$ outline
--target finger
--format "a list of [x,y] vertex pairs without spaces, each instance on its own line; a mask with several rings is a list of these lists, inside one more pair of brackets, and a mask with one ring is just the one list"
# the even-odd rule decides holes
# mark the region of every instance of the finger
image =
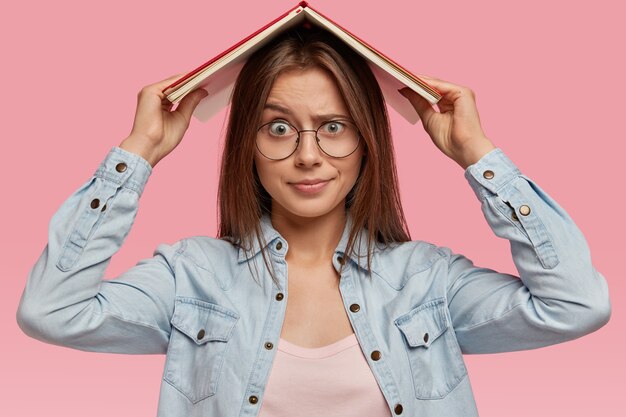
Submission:
[[147,85],[140,90],[137,97],[137,101],[135,117],[135,123],[133,129],[139,125],[150,126],[155,119],[162,117],[162,112],[171,112],[174,106],[163,93],[162,89],[182,76],[182,74],[176,74],[156,83]]
[[453,91],[458,91],[464,88],[464,87],[455,84],[450,82],[435,78],[421,75],[419,77],[424,79],[427,83],[438,90],[445,95],[447,93]]
[[170,85],[181,78],[185,74],[176,74],[158,82],[148,85],[143,89],[151,94],[156,93],[162,101],[165,96],[164,90]]
[[431,84],[432,82],[441,81],[445,81],[441,79],[436,77],[423,74],[420,75],[418,75],[418,78],[421,79],[429,84]]
[[164,111],[171,111],[175,104],[176,103],[171,102],[166,98],[168,97],[163,97],[161,101],[161,109]]
[[180,73],[171,76],[167,78],[151,85],[155,87],[155,88],[162,89],[168,86],[176,81],[181,78],[184,74]]
[[418,94],[406,86],[404,89],[398,90],[402,95],[408,99],[415,109],[423,121],[428,120],[435,111],[429,102]]
[[180,102],[176,110],[176,111],[181,113],[185,118],[188,122],[191,118],[191,116],[196,107],[201,100],[208,96],[208,92],[203,89],[198,89],[186,95]]

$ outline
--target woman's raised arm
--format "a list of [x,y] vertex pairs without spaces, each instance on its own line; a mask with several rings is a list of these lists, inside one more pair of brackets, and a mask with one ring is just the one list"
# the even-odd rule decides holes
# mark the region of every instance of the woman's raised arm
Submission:
[[174,112],[169,112],[171,107],[161,103],[163,98],[160,88],[174,80],[171,78],[143,89],[139,96],[133,132],[120,146],[112,149],[91,178],[65,201],[50,221],[48,243],[31,271],[17,311],[17,321],[24,332],[33,337],[47,342],[85,350],[132,353],[164,353],[169,339],[170,319],[173,311],[175,282],[174,263],[186,242],[182,241],[172,245],[159,245],[152,258],[143,260],[114,280],[104,280],[104,272],[112,256],[117,252],[129,232],[137,213],[139,200],[154,165],[178,145],[187,128],[192,111],[206,92],[198,92],[188,95]]
[[448,309],[462,353],[489,353],[531,349],[571,340],[597,330],[609,321],[611,311],[607,283],[603,276],[592,265],[589,247],[582,233],[567,213],[544,191],[534,182],[522,174],[512,161],[485,136],[480,125],[474,94],[470,89],[432,78],[423,77],[445,95],[438,105],[439,112],[435,111],[428,102],[409,90],[401,90],[419,113],[426,131],[439,149],[465,169],[465,175],[479,200],[486,220],[496,235],[510,242],[513,260],[519,273],[519,277],[476,266],[466,257],[453,253],[447,248],[441,249],[449,263],[447,290]]

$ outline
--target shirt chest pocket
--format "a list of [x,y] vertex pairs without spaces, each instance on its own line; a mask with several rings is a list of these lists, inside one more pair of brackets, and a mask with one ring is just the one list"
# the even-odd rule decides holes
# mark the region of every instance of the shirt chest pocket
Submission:
[[164,374],[164,380],[186,396],[191,402],[195,403],[216,393],[219,381],[220,374],[226,351],[234,327],[239,318],[238,314],[218,305],[194,299],[184,298],[176,298],[174,313],[171,319],[172,330],[168,348]]
[[446,313],[447,309],[444,298],[440,298],[420,305],[396,319],[394,323],[404,335],[409,363],[414,384],[416,398],[423,399],[439,399],[444,397],[454,389],[468,373],[453,329]]

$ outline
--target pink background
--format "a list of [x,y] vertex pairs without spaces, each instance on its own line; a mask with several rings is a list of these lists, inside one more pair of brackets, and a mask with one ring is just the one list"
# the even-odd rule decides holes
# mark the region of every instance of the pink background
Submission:
[[[622,55],[626,36],[620,2],[603,0],[584,2],[531,0],[523,2],[414,1],[369,3],[362,11],[356,8],[365,2],[314,0],[312,5],[411,70],[474,88],[483,126],[488,136],[566,209],[586,235],[596,267],[605,275],[610,285],[613,313],[610,323],[595,333],[568,343],[532,351],[465,357],[481,416],[623,416],[624,324],[623,238],[625,227],[623,188],[625,67]],[[143,85],[192,69],[295,5],[295,0],[268,2],[194,2],[132,1],[89,2],[60,0],[53,2],[13,2],[0,12],[2,48],[2,163],[0,167],[3,182],[1,255],[5,270],[1,293],[2,365],[0,416],[154,416],[164,357],[94,354],[47,345],[26,337],[15,324],[15,311],[28,272],[46,244],[48,222],[60,204],[90,176],[110,148],[119,144],[131,128],[137,93]],[[473,259],[476,264],[515,274],[507,242],[493,236],[459,167],[436,150],[420,125],[411,125],[391,112],[405,209],[414,238],[447,246]],[[135,226],[106,274],[112,278],[145,257],[161,242],[172,242],[189,235],[215,234],[217,161],[224,125],[223,112],[204,125],[194,120],[181,146],[157,166],[145,192]]]

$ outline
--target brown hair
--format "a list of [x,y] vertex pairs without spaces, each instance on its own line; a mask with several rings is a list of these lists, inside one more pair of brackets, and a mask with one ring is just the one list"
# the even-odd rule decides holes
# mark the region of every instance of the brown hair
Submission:
[[[242,68],[233,91],[222,159],[218,193],[219,209],[219,224],[218,237],[225,238],[244,248],[251,248],[255,238],[261,247],[265,247],[259,221],[262,214],[271,212],[271,198],[260,182],[254,163],[255,141],[264,106],[275,79],[284,71],[317,67],[324,69],[334,78],[350,113],[361,135],[365,155],[358,180],[346,198],[346,208],[354,219],[345,254],[352,252],[359,231],[364,228],[368,231],[368,265],[370,265],[372,245],[376,242],[384,245],[411,240],[401,204],[389,120],[382,92],[370,68],[364,59],[327,31],[308,26],[296,28],[281,35],[253,54]],[[265,263],[272,272],[266,255],[263,251]]]

